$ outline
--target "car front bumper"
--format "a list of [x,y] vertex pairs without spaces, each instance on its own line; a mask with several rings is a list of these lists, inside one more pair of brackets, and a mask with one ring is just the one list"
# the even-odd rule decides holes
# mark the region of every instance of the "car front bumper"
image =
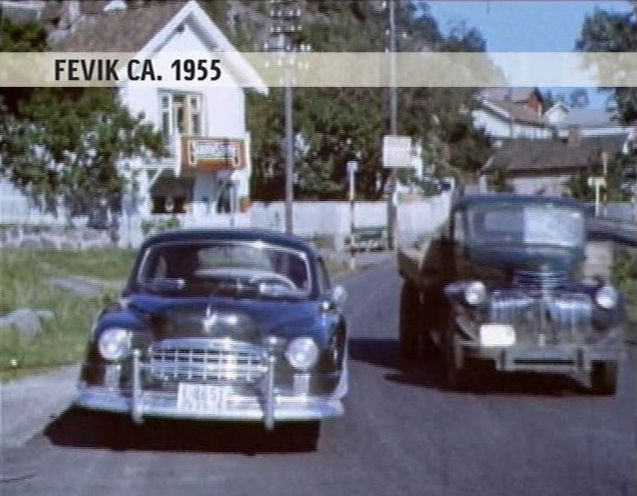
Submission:
[[[204,420],[247,421],[262,421],[267,429],[272,429],[276,421],[314,421],[343,416],[344,410],[341,399],[343,390],[340,386],[332,396],[317,396],[306,394],[282,394],[276,390],[274,382],[274,362],[270,363],[268,369],[261,382],[254,385],[251,392],[246,392],[246,388],[236,389],[231,387],[223,407],[219,409],[191,411],[179,407],[178,392],[143,388],[142,372],[145,367],[136,352],[132,361],[132,387],[127,389],[88,384],[80,382],[74,403],[83,408],[131,415],[135,422],[142,422],[145,417],[159,417]],[[342,381],[348,381],[345,376]]]

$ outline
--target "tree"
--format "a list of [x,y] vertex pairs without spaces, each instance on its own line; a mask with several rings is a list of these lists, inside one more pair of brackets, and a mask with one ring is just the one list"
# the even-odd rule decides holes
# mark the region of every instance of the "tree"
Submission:
[[151,125],[143,122],[143,116],[134,117],[121,104],[111,89],[96,88],[72,90],[53,88],[37,88],[28,100],[19,102],[18,111],[13,114],[3,112],[4,117],[0,122],[0,141],[1,173],[51,212],[57,213],[60,206],[64,206],[69,218],[86,213],[96,200],[107,201],[115,207],[126,181],[119,166],[123,159],[149,155],[157,156],[163,153],[164,148],[161,134],[153,130]]
[[[583,25],[580,37],[576,44],[576,49],[588,52],[630,52],[637,51],[637,2],[633,2],[633,12],[623,13],[608,12],[596,9],[592,16],[587,16]],[[622,123],[629,124],[637,120],[637,88],[617,87],[612,90],[612,96]]]
[[[161,134],[153,130],[152,125],[145,123],[142,115],[134,116],[120,102],[114,89],[101,88],[5,88],[0,96],[0,173],[47,210],[57,213],[62,205],[68,217],[86,214],[96,201],[106,202],[116,209],[127,179],[119,166],[122,160],[129,158],[160,155],[165,152]],[[41,25],[36,23],[15,23],[4,17],[0,25],[0,43],[4,51],[46,51],[46,34]]]
[[[295,92],[295,131],[304,145],[297,150],[296,162],[297,166],[296,198],[343,198],[347,194],[345,163],[355,157],[359,162],[356,188],[360,197],[376,199],[382,196],[388,173],[381,165],[382,136],[387,132],[388,101],[387,90],[383,88],[297,88]],[[399,88],[399,133],[422,140],[426,164],[445,174],[452,173],[459,177],[475,171],[481,167],[487,157],[490,144],[485,135],[474,128],[471,115],[477,90],[466,88]],[[321,0],[307,3],[303,20],[305,41],[311,43],[315,51],[383,51],[386,43],[387,15],[378,2],[362,0]],[[282,197],[284,177],[283,129],[281,91],[274,89],[268,99],[252,95],[248,100],[248,125],[251,132],[254,169],[253,190],[257,198],[268,200]],[[441,33],[427,6],[409,1],[399,1],[396,16],[399,34],[399,51],[437,50],[458,51],[479,51],[485,48],[484,38],[475,30],[459,24],[447,37]],[[243,45],[259,45],[252,40],[242,41]],[[244,7],[252,4],[247,1],[241,1]],[[259,31],[253,30],[250,35],[257,36]]]

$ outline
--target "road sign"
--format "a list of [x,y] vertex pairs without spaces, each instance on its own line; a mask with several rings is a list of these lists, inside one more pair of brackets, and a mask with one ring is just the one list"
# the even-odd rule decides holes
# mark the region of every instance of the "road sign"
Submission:
[[412,141],[409,136],[385,135],[383,139],[383,167],[387,168],[412,167]]
[[354,174],[358,172],[358,161],[352,160],[347,162],[347,171],[348,175]]

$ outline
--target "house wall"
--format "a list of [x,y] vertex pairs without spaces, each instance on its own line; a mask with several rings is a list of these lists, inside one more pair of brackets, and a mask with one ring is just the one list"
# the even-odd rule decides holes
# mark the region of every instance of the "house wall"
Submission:
[[526,125],[514,122],[512,132],[509,120],[496,117],[491,113],[478,109],[472,112],[475,127],[483,129],[486,134],[494,138],[526,138],[531,139],[552,138],[552,131],[547,128],[543,128],[536,126]]
[[[222,86],[201,86],[185,83],[162,87],[148,87],[123,85],[120,91],[122,101],[133,114],[141,114],[159,130],[161,129],[161,111],[160,92],[165,91],[194,92],[201,95],[202,117],[202,135],[206,137],[233,138],[247,140],[247,164],[244,169],[233,171],[231,179],[237,186],[237,198],[249,196],[249,185],[251,172],[249,139],[246,128],[245,101],[245,91],[237,84],[227,70],[223,76],[230,84]],[[216,212],[215,204],[221,179],[230,179],[230,171],[195,170],[187,172],[195,178],[192,196],[191,213],[194,217],[201,216],[202,226],[209,222],[209,217],[223,215]],[[174,32],[161,48],[160,54],[193,52],[204,53],[214,48],[206,45],[193,25],[186,22],[180,32]],[[179,162],[181,158],[178,149],[179,143],[175,143],[169,148],[173,155],[169,158],[145,163],[135,160],[129,161],[133,169],[143,169],[153,171],[164,168],[166,174],[180,173]],[[137,215],[150,216],[151,200],[149,192],[152,174],[137,175],[137,179],[140,189],[136,199]]]
[[543,194],[549,196],[560,196],[570,194],[570,189],[567,184],[570,178],[570,175],[556,175],[552,176],[524,177],[514,177],[509,180],[514,189],[515,193],[522,194]]

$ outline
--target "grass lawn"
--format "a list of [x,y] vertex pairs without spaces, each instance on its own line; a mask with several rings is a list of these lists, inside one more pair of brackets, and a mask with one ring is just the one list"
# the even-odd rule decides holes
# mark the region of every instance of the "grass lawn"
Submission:
[[[22,340],[17,332],[6,328],[0,330],[0,381],[4,382],[56,366],[76,363],[82,359],[89,330],[96,315],[103,307],[107,300],[117,296],[112,290],[105,290],[97,296],[84,297],[67,290],[51,286],[47,281],[53,277],[68,276],[82,277],[110,282],[123,281],[128,277],[136,252],[132,250],[106,249],[79,251],[58,251],[3,248],[0,252],[0,315],[4,315],[16,309],[23,308],[51,310],[56,315],[53,321],[43,321],[43,332],[32,341]],[[347,271],[346,263],[327,258],[328,269],[333,276]]]
[[53,311],[56,317],[51,321],[43,321],[43,332],[31,341],[24,340],[15,332],[9,329],[0,329],[0,371],[2,382],[43,369],[59,365],[76,363],[81,359],[86,343],[86,338],[93,319],[108,297],[115,296],[106,292],[94,297],[83,297],[66,290],[52,287],[46,283],[48,279],[58,276],[73,276],[98,278],[110,281],[123,280],[127,277],[134,258],[134,252],[129,250],[108,249],[81,251],[59,251],[12,249],[0,250],[0,315],[19,308],[44,309]]

